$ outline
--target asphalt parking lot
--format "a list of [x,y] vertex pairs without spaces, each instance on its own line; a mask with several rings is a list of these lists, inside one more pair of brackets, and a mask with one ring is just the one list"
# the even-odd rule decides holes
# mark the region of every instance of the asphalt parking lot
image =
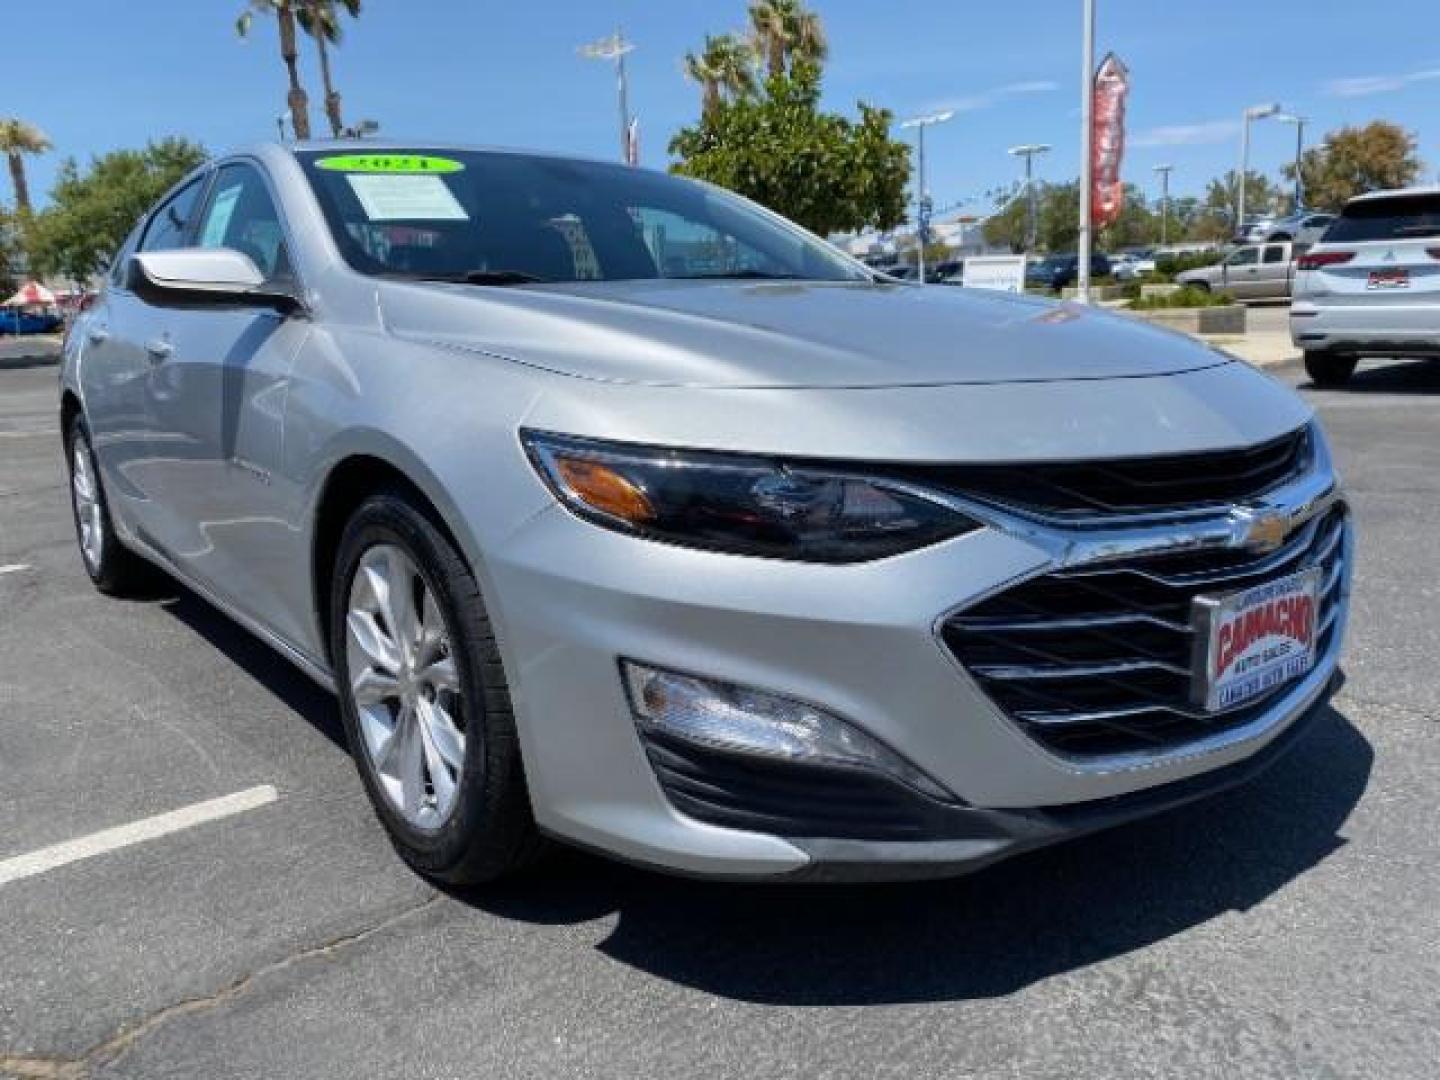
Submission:
[[[345,752],[335,706],[320,690],[199,600],[177,588],[136,603],[102,599],[88,584],[73,543],[58,442],[54,367],[0,344],[0,1073],[26,1077],[509,1077],[831,1076],[1092,1078],[1435,1077],[1440,1056],[1440,672],[1440,542],[1440,364],[1366,365],[1347,391],[1301,391],[1321,411],[1349,482],[1362,538],[1344,692],[1306,740],[1257,784],[1162,818],[1014,861],[965,880],[917,885],[783,888],[671,881],[574,853],[522,883],[464,895],[439,892],[401,866],[374,820]],[[115,849],[47,868],[54,845],[108,838]],[[173,830],[138,842],[116,829],[178,810]],[[1304,388],[1304,374],[1289,364],[1277,374]]]

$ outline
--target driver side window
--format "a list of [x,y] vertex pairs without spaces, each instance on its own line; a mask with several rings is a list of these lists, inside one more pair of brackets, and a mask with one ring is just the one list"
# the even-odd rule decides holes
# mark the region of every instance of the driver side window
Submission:
[[291,279],[293,273],[280,216],[264,179],[256,168],[247,164],[231,164],[222,167],[217,174],[195,243],[200,248],[226,248],[248,255],[268,282],[282,282]]

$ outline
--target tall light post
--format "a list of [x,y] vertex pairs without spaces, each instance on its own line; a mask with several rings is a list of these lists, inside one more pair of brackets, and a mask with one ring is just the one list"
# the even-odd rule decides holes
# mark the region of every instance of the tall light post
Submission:
[[1094,172],[1093,147],[1093,119],[1095,68],[1094,57],[1095,23],[1095,0],[1083,0],[1082,15],[1083,20],[1082,47],[1081,167],[1077,281],[1079,302],[1088,304],[1090,297],[1092,230],[1092,207]]
[[617,28],[614,34],[579,47],[577,51],[583,58],[615,62],[617,69],[618,98],[620,127],[620,142],[622,161],[630,161],[630,135],[631,119],[628,98],[628,80],[625,58],[636,46],[624,38],[623,31]]
[[1301,171],[1303,160],[1305,128],[1309,122],[1309,118],[1294,114],[1281,113],[1274,117],[1277,122],[1292,124],[1296,127],[1296,143],[1294,187],[1294,212],[1299,213],[1304,206],[1304,192]]
[[1170,176],[1174,169],[1173,164],[1162,164],[1154,167],[1154,171],[1160,176],[1162,191],[1161,202],[1162,220],[1161,245],[1168,244],[1168,219],[1170,198],[1169,191]]
[[902,121],[901,129],[917,129],[917,183],[916,187],[917,225],[918,277],[920,284],[925,284],[925,245],[928,234],[928,215],[925,176],[925,131],[927,127],[946,122],[954,117],[953,109]]
[[1023,157],[1025,162],[1025,187],[1027,199],[1027,214],[1028,218],[1026,247],[1027,253],[1036,246],[1038,227],[1038,212],[1037,195],[1033,180],[1033,160],[1035,156],[1049,152],[1052,148],[1047,144],[1025,144],[1010,148],[1007,153],[1012,156]]
[[1243,238],[1245,227],[1246,193],[1252,121],[1274,117],[1281,111],[1281,107],[1277,102],[1249,107],[1244,111],[1242,126],[1242,140],[1240,172],[1237,181],[1237,199],[1236,230],[1237,236]]

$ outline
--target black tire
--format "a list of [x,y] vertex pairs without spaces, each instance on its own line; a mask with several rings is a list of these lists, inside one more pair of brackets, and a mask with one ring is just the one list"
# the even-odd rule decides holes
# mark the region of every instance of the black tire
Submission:
[[[330,635],[338,695],[351,752],[371,802],[402,858],[421,874],[455,885],[478,884],[509,876],[536,862],[547,846],[537,830],[530,805],[510,695],[489,617],[473,573],[441,528],[402,491],[383,491],[369,498],[351,517],[342,535],[330,589]],[[463,702],[463,720],[466,745],[453,809],[438,829],[424,832],[408,822],[381,788],[359,726],[359,714],[349,682],[346,625],[353,579],[365,553],[378,545],[395,545],[411,560],[445,620]]]
[[1313,383],[1318,387],[1333,387],[1345,384],[1355,372],[1359,358],[1352,356],[1342,356],[1320,352],[1308,351],[1304,353],[1304,366]]
[[[82,564],[96,588],[106,595],[126,597],[146,594],[156,585],[159,574],[150,564],[123,546],[115,529],[87,427],[82,416],[77,415],[71,421],[65,435],[67,474],[70,481],[70,500],[78,550]],[[99,521],[98,557],[93,558],[86,552],[81,523],[81,510],[76,484],[76,453],[83,453],[88,463]]]
[[1186,282],[1186,286],[1207,294],[1212,292],[1212,287],[1210,283],[1205,281]]

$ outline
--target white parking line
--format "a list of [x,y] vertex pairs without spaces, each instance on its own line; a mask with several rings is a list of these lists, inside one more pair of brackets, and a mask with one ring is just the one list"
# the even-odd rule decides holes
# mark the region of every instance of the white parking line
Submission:
[[40,874],[79,861],[264,806],[277,801],[278,793],[272,785],[264,785],[84,836],[0,861],[0,886]]
[[0,566],[0,576],[21,572],[31,569],[30,564],[9,564]]

